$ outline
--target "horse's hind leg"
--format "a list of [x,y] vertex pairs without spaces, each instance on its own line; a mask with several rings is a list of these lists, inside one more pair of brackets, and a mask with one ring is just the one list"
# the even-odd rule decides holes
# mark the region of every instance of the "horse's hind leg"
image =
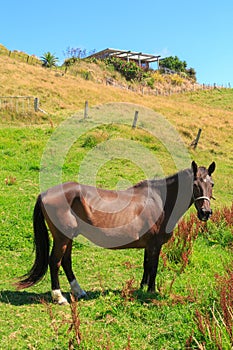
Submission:
[[50,263],[49,261],[50,269],[51,280],[52,290],[52,298],[55,303],[62,304],[66,304],[68,303],[66,298],[64,298],[62,294],[60,289],[60,285],[58,277],[58,273],[61,263],[63,257],[66,251],[69,240],[68,238],[62,235],[58,234],[59,235],[54,236],[53,246],[52,251],[50,257]]
[[72,245],[73,241],[71,239],[68,244],[64,255],[61,263],[66,275],[71,287],[72,294],[77,298],[81,298],[86,297],[86,292],[82,290],[77,281],[73,272],[72,267],[72,258],[71,260]]

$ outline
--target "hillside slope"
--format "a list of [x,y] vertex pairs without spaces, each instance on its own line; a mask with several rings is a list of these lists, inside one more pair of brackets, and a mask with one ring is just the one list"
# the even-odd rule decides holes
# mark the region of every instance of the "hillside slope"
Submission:
[[[87,99],[90,107],[111,102],[126,102],[133,103],[150,108],[166,117],[175,127],[188,147],[195,138],[199,128],[202,128],[202,135],[196,151],[190,150],[196,160],[205,164],[215,159],[219,167],[217,175],[224,178],[224,186],[229,189],[229,200],[233,193],[232,189],[233,139],[232,133],[233,127],[233,89],[218,89],[166,96],[154,96],[144,95],[130,91],[83,79],[79,76],[76,77],[70,74],[63,74],[59,69],[51,70],[28,64],[7,56],[0,55],[0,96],[32,96],[40,98],[40,107],[48,114],[37,114],[36,123],[57,125],[60,121],[82,109]],[[9,119],[5,110],[0,108],[1,121],[2,127],[11,124],[20,125],[33,124],[35,119],[17,117]]]

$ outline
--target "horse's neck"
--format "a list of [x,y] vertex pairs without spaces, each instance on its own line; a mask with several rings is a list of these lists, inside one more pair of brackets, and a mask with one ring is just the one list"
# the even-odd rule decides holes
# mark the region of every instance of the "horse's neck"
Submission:
[[161,183],[160,187],[161,197],[163,200],[164,206],[165,218],[164,223],[166,227],[165,229],[167,233],[170,233],[174,228],[178,221],[187,210],[192,203],[193,179],[193,177],[191,169],[186,169],[172,176],[165,179],[163,183]]

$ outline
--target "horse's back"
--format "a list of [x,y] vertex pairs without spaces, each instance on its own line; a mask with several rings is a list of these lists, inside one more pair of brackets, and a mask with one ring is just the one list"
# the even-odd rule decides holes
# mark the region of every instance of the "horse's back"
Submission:
[[99,189],[93,186],[84,185],[74,182],[67,182],[53,187],[42,194],[42,200],[48,222],[69,238],[73,238],[81,233],[95,244],[109,248],[126,245],[132,242],[140,241],[141,237],[150,231],[155,233],[159,230],[158,226],[163,213],[163,208],[161,199],[158,193],[152,198],[147,190],[135,188],[119,191]]

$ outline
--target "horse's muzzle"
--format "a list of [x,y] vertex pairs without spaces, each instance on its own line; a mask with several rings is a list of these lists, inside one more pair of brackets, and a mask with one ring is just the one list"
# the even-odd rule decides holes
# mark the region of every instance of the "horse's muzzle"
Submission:
[[198,218],[202,221],[206,221],[210,218],[212,214],[212,210],[210,209],[200,208],[202,209],[198,210]]

